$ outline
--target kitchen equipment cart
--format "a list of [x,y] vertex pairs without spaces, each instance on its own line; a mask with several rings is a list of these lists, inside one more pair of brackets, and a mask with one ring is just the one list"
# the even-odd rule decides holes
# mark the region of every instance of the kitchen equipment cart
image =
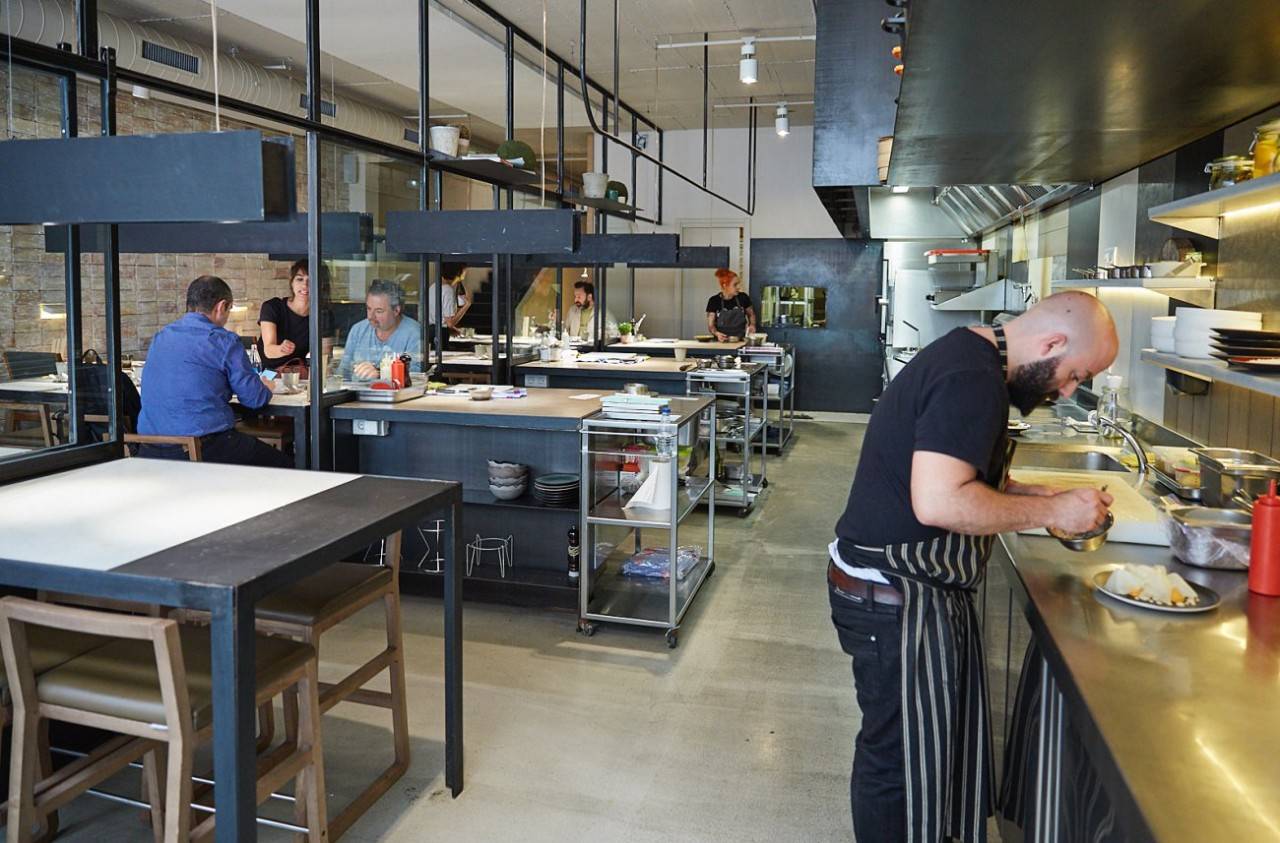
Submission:
[[[676,428],[677,455],[665,457],[661,454],[661,416],[648,421],[607,417],[605,410],[581,421],[580,567],[578,631],[590,638],[600,621],[664,629],[668,648],[677,647],[680,622],[706,579],[714,572],[715,402],[713,397],[671,397],[669,422]],[[656,549],[666,548],[668,569],[665,578],[623,575],[631,534],[637,554],[644,549],[644,531],[666,532]],[[681,574],[679,567],[679,525],[700,503],[708,505],[706,548],[700,548],[696,563]],[[639,474],[656,473],[655,482],[669,482],[667,508],[625,508],[637,492],[644,493]],[[614,544],[600,538],[602,534],[614,537],[622,529],[621,539]],[[647,467],[647,472],[626,472],[627,465]]]
[[[743,359],[763,364],[767,367],[764,398],[765,414],[768,421],[765,436],[765,447],[778,454],[785,448],[795,434],[795,371],[794,346],[788,343],[744,347],[739,353]],[[770,415],[775,408],[777,412],[776,420]]]
[[[763,363],[743,362],[733,369],[702,368],[687,372],[686,387],[688,395],[713,395],[716,399],[718,421],[714,440],[719,456],[727,454],[731,445],[737,449],[736,459],[719,461],[720,472],[717,501],[721,505],[735,508],[740,516],[745,517],[754,507],[767,488],[766,469],[766,431],[768,427],[767,405],[765,401],[767,369]],[[758,467],[752,452],[758,451]]]

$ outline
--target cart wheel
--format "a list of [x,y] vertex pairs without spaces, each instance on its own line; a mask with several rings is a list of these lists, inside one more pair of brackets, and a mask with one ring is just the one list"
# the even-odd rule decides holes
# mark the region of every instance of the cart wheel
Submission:
[[746,507],[742,507],[737,510],[737,517],[742,518],[746,518],[749,513],[749,509]]
[[596,631],[596,627],[594,623],[587,621],[580,621],[578,625],[577,631],[587,637],[592,637]]
[[676,630],[670,630],[665,634],[666,644],[669,649],[675,649],[678,645],[678,634]]

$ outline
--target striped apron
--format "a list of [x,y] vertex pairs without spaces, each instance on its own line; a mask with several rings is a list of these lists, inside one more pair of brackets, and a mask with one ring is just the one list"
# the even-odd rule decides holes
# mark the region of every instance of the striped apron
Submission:
[[[986,841],[986,819],[994,813],[993,758],[981,626],[972,597],[984,574],[995,537],[948,533],[932,540],[873,548],[854,545],[859,565],[866,561],[896,580],[902,591],[901,684],[908,840],[912,843],[937,843],[949,837],[972,843]],[[1003,432],[987,476],[999,490],[1004,488],[1015,443]],[[1003,372],[1007,367],[1007,346],[1002,328],[994,328]]]

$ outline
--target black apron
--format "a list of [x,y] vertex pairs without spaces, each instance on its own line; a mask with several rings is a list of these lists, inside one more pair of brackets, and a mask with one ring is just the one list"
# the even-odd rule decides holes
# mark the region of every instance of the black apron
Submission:
[[734,298],[726,300],[721,295],[720,308],[716,313],[715,324],[717,331],[731,337],[745,338],[746,333],[747,319],[746,309],[742,307],[735,293]]
[[[951,836],[967,843],[983,843],[986,839],[986,818],[994,813],[993,754],[981,629],[973,598],[984,572],[995,537],[949,533],[931,540],[871,548],[841,542],[841,555],[853,564],[874,567],[895,580],[902,590],[901,685],[908,838],[909,843],[935,843]],[[992,485],[1003,491],[1015,444],[1003,432],[987,476]],[[1002,369],[1007,374],[1007,348],[1003,329],[994,328]]]

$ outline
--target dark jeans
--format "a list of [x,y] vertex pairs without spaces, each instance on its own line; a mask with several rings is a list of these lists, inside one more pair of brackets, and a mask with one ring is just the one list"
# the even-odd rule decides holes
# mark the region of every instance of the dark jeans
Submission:
[[850,596],[828,584],[833,623],[843,651],[851,657],[857,702],[862,714],[861,728],[855,740],[850,790],[853,825],[858,843],[900,843],[906,839],[906,813],[900,677],[901,609]]
[[[289,468],[295,464],[293,458],[253,437],[233,429],[200,437],[201,459],[206,462],[235,464],[252,466]],[[145,444],[140,446],[138,456],[146,458],[181,460],[188,459],[185,449],[177,445],[157,445]]]

